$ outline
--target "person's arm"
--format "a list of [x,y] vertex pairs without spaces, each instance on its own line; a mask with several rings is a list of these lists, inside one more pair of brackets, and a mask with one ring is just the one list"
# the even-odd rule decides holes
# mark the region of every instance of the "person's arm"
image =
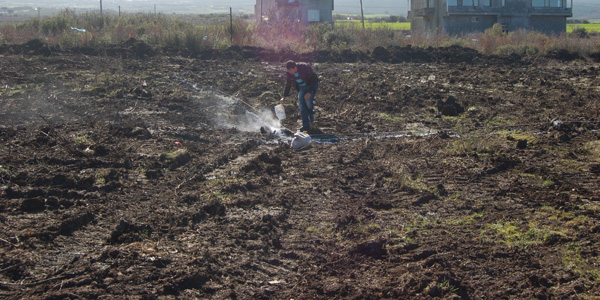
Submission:
[[283,104],[285,97],[289,96],[292,83],[292,82],[289,77],[289,76],[290,75],[286,76],[286,84],[284,89],[283,96],[280,100],[280,103]]
[[314,94],[318,81],[318,77],[317,75],[310,66],[306,66],[306,82],[309,87],[309,93]]
[[311,78],[309,85],[309,93],[314,94],[318,83],[318,78],[317,74],[313,72]]

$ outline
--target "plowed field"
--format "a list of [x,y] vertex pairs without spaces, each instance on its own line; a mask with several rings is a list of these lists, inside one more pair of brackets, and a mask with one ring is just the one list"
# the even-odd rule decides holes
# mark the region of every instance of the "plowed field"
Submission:
[[[484,56],[466,48],[375,48],[371,53],[321,52],[299,55],[252,48],[234,48],[195,55],[152,51],[141,42],[131,41],[119,48],[63,53],[36,43],[0,48],[0,297],[7,299],[571,299],[597,299],[600,295],[600,63],[564,52],[536,58]],[[320,78],[312,143],[302,150],[292,149],[282,127],[293,131],[301,125],[296,102],[286,102],[287,118],[280,124],[272,112],[284,88],[284,61],[290,58],[311,63]]]

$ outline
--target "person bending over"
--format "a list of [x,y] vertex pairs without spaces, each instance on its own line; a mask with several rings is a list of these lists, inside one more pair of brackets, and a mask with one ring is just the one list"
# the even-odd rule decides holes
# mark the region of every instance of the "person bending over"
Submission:
[[297,130],[299,131],[307,131],[311,129],[311,125],[310,124],[314,122],[314,100],[318,87],[319,80],[317,75],[309,65],[304,63],[297,63],[291,60],[286,62],[287,76],[283,96],[280,100],[280,103],[283,104],[286,97],[290,95],[290,90],[293,84],[298,92],[298,102],[302,120],[302,127]]

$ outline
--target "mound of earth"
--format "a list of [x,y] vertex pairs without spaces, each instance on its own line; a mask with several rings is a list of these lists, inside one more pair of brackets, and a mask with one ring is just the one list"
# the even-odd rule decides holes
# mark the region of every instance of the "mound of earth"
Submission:
[[[377,48],[369,53],[356,52],[295,54],[252,48],[239,48],[201,53],[162,52],[134,40],[112,49],[65,53],[39,43],[1,48],[0,98],[0,296],[5,299],[567,299],[599,298],[600,177],[600,67],[597,62],[561,55],[533,60],[517,57],[488,57],[460,47],[420,49],[407,47]],[[285,102],[287,118],[281,124],[272,113],[283,90],[284,72],[282,62],[290,58],[311,61],[321,80],[316,102],[316,122],[311,144],[301,150],[290,149],[286,128],[301,127],[296,101]]]
[[[375,47],[372,52],[348,49],[341,51],[321,50],[304,53],[298,53],[286,50],[277,51],[272,49],[249,46],[232,46],[225,50],[201,49],[192,50],[172,47],[155,48],[140,40],[132,38],[119,44],[104,45],[92,47],[77,47],[64,50],[57,46],[50,46],[37,38],[21,45],[0,45],[0,54],[18,55],[18,54],[38,56],[81,54],[87,55],[116,57],[125,59],[132,58],[142,59],[157,56],[179,56],[207,60],[218,60],[239,61],[256,60],[264,62],[284,62],[288,60],[292,60],[316,63],[354,63],[358,62],[373,63],[381,62],[397,64],[406,62],[427,63],[439,62],[448,63],[484,63],[493,60],[499,60],[505,63],[517,64],[525,63],[518,54],[504,57],[492,56],[485,56],[473,49],[455,45],[447,47],[425,48],[406,46]],[[548,53],[544,58],[548,59],[566,61],[585,60],[578,54],[563,49]],[[597,53],[592,53],[589,58],[597,60]]]

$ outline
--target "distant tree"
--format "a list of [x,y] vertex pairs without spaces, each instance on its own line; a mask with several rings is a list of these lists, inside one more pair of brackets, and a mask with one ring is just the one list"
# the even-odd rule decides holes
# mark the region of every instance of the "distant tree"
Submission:
[[567,24],[589,24],[589,21],[584,19],[567,19]]
[[574,28],[572,33],[577,36],[581,38],[589,38],[588,33],[586,29],[586,28],[577,26],[579,27]]
[[377,17],[370,19],[373,22],[393,22],[391,23],[400,22],[407,22],[406,17],[402,16],[391,15],[387,17]]
[[407,22],[407,21],[406,17],[402,16],[398,16],[392,15],[389,18],[389,22],[395,23],[396,22]]

